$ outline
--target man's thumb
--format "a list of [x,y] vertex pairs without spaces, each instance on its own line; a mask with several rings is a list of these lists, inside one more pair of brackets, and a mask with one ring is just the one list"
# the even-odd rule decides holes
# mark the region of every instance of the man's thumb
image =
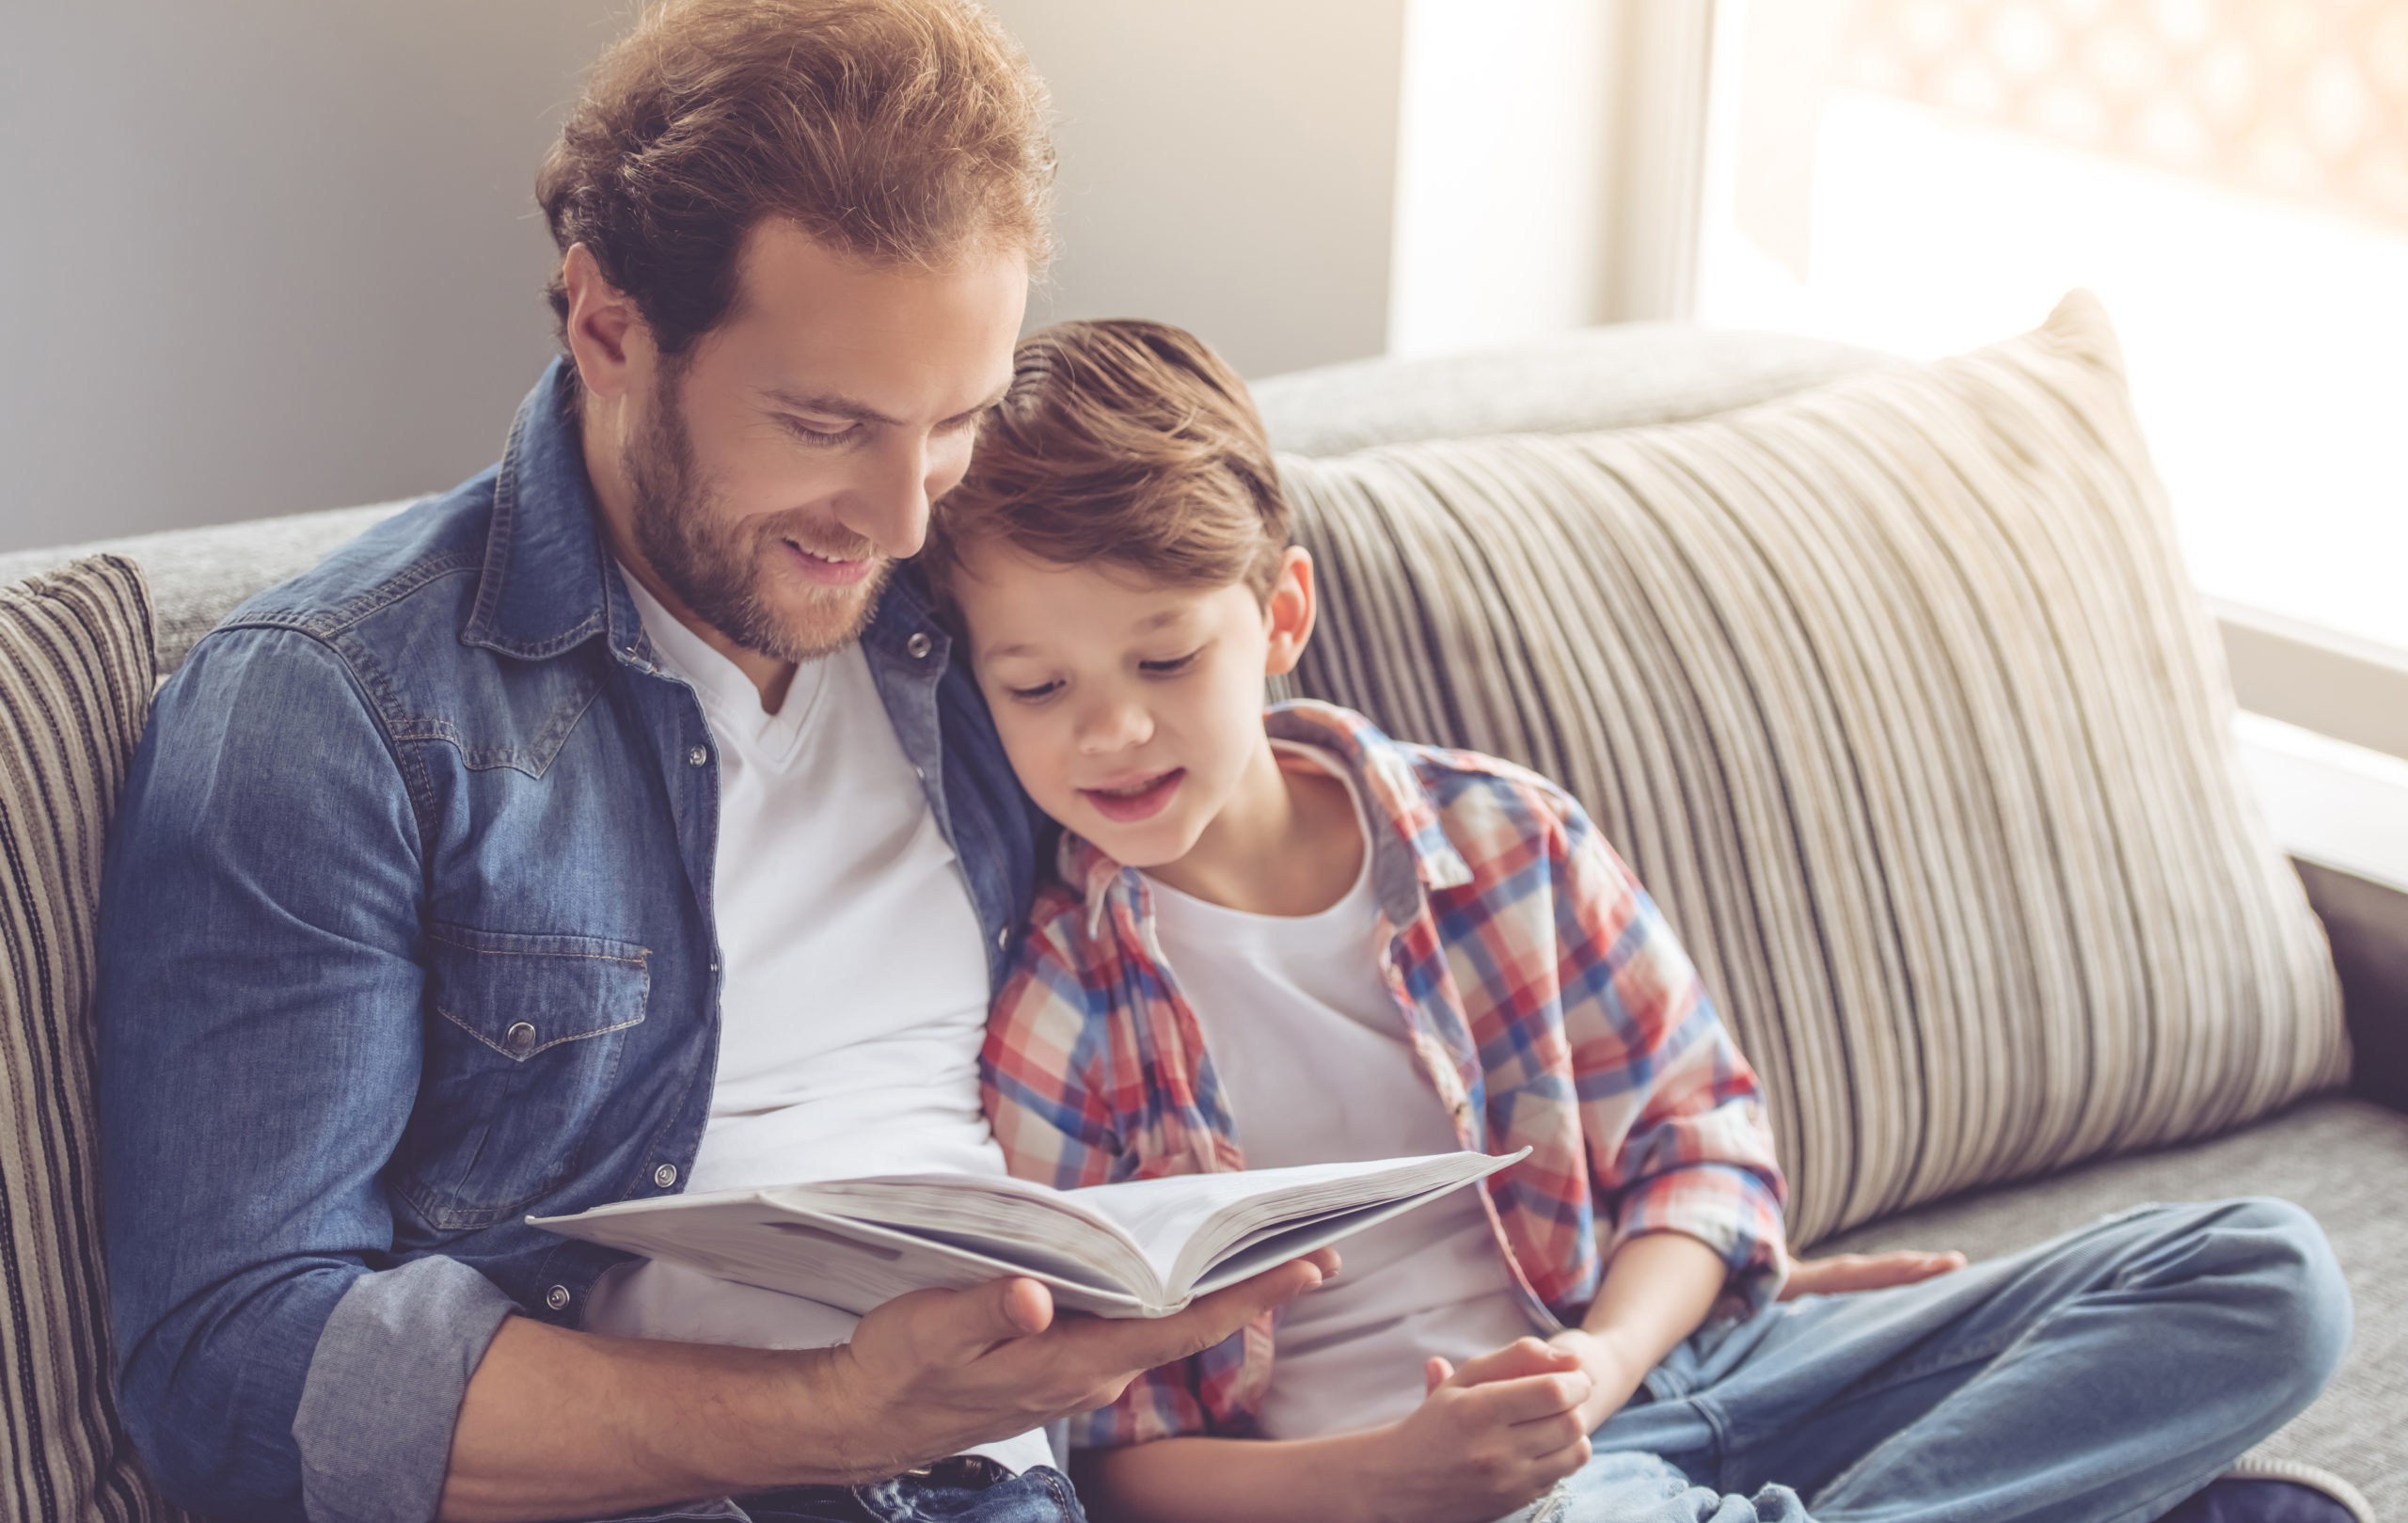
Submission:
[[1054,1308],[1049,1290],[1038,1280],[1022,1277],[993,1280],[955,1296],[948,1332],[958,1353],[965,1358],[974,1357],[1001,1342],[1044,1331],[1052,1323]]

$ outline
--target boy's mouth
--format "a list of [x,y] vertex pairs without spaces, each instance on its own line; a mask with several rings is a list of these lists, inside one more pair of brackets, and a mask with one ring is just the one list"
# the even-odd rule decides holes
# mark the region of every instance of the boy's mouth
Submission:
[[1120,824],[1149,818],[1165,807],[1185,773],[1183,769],[1171,769],[1114,788],[1081,788],[1080,795],[1107,818]]

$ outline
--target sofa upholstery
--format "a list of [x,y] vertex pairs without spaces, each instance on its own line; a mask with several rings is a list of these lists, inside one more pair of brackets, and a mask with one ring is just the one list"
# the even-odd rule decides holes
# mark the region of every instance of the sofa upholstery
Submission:
[[[1824,1252],[1901,1243],[2001,1252],[2137,1200],[2253,1192],[2286,1196],[2314,1212],[2335,1241],[2358,1299],[2358,1329],[2352,1356],[2333,1391],[2264,1449],[2267,1460],[2319,1463],[2380,1499],[2408,1481],[2408,1443],[2398,1433],[2408,1358],[2408,1299],[2387,1278],[2408,1240],[2408,1117],[2366,1099],[2324,1097],[2212,1141],[2092,1164],[2051,1178],[1938,1202],[1814,1245]],[[1403,440],[1516,432],[1565,433],[1665,422],[1722,413],[1893,361],[1865,352],[1807,340],[1646,325],[1595,331],[1497,354],[1336,367],[1262,382],[1256,391],[1275,446],[1300,455],[1327,455]],[[156,608],[159,671],[171,671],[196,638],[249,593],[302,570],[371,522],[406,504],[388,503],[112,542],[105,547],[143,565]],[[2408,1095],[2408,1047],[2398,1041],[2401,963],[2408,963],[2408,922],[2387,890],[2333,874],[2321,886],[2309,869],[2310,898],[2336,927],[2343,986],[2359,1055],[2353,1087],[2397,1103]],[[0,586],[58,563],[90,546],[0,556]]]
[[1300,692],[1363,709],[1394,732],[1519,761],[1566,785],[1651,890],[1759,1074],[1787,1182],[1790,1233],[1803,1241],[1971,1186],[2048,1172],[2098,1154],[2216,1134],[2346,1077],[2338,993],[2318,921],[2233,770],[2233,718],[2207,614],[2184,578],[2104,311],[2078,293],[2037,330],[1945,361],[1861,372],[1714,419],[1586,432],[1418,441],[1282,462],[1283,484],[1324,593],[1320,627],[1294,677]]
[[[2408,1235],[2408,1115],[2364,1101],[2326,1096],[2217,1140],[2132,1156],[1891,1216],[1805,1247],[1833,1253],[1904,1246],[1956,1247],[1983,1258],[2035,1243],[2126,1205],[2239,1194],[2276,1195],[2310,1209],[2329,1234],[2351,1280],[2359,1317],[2352,1352],[2329,1393],[2251,1456],[2269,1474],[2310,1464],[2378,1498],[2408,1483],[2408,1440],[2398,1429],[2408,1409],[2398,1371],[2408,1366],[2408,1297],[2389,1272]],[[1354,364],[1264,381],[1254,389],[1275,445],[1307,456],[1489,432],[1558,434],[1633,428],[1730,412],[1827,381],[1897,363],[1860,350],[1809,341],[1641,326],[1591,330],[1530,349],[1456,358]],[[2301,865],[2313,905],[2329,917],[2359,1056],[2352,1088],[2397,1100],[2408,1087],[2408,896],[2312,865]],[[1675,395],[1652,394],[1644,382],[1669,344],[1682,354]],[[1465,385],[1459,411],[1446,407],[1450,374]],[[1755,368],[1759,342],[1769,368]]]
[[101,1271],[97,1144],[87,1020],[96,976],[97,884],[108,826],[150,706],[153,632],[138,567],[122,558],[100,556],[0,591],[0,1496],[7,1517],[172,1523],[181,1516],[156,1495],[113,1404],[107,1289]]

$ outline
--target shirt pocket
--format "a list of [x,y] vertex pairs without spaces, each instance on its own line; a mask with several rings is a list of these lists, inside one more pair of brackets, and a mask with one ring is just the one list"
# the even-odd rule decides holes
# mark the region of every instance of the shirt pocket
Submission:
[[578,1166],[585,1135],[610,1101],[630,1029],[644,1020],[649,982],[647,948],[618,941],[565,934],[524,934],[438,924],[429,929],[425,1054],[419,1100],[396,1156],[395,1189],[433,1230],[446,1233],[488,1227],[563,1182]]

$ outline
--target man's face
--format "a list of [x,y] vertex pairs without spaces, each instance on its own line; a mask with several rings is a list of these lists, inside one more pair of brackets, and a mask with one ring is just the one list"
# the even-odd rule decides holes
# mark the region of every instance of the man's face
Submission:
[[1026,262],[1017,252],[983,252],[942,271],[871,267],[836,253],[781,219],[756,228],[739,258],[739,295],[727,319],[683,356],[653,367],[648,396],[637,397],[624,456],[637,549],[678,602],[738,646],[785,661],[826,655],[858,637],[894,560],[914,554],[925,537],[929,503],[958,482],[967,468],[978,417],[1006,388],[1026,292]]

